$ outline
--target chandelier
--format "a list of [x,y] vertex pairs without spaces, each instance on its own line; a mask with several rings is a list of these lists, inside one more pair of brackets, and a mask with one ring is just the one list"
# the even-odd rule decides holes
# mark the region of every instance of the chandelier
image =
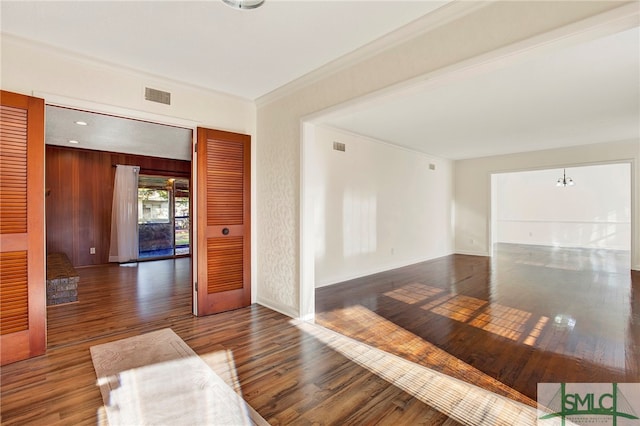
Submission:
[[563,169],[563,176],[557,179],[556,186],[561,187],[571,186],[575,185],[575,184],[572,178],[566,176],[566,169]]

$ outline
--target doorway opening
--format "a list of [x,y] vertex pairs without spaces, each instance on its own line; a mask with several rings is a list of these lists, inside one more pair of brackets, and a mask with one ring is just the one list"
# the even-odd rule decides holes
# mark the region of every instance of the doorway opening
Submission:
[[190,252],[190,209],[189,180],[185,178],[166,176],[140,175],[138,185],[138,233],[139,247],[138,260],[145,260],[183,256],[188,256]]
[[[622,260],[621,270],[628,270],[631,265],[632,223],[632,175],[631,164],[627,162],[604,164],[591,164],[545,169],[497,173],[491,175],[491,217],[490,250],[494,250],[496,244],[516,244],[528,246],[543,246],[587,251],[591,253],[602,251],[617,253]],[[569,180],[571,184],[562,184],[563,180]]]
[[[78,105],[83,109],[75,109],[73,100],[59,99],[66,106],[46,105],[46,219],[48,225],[46,229],[47,253],[57,252],[66,254],[79,276],[77,302],[72,306],[61,305],[47,310],[48,347],[104,336],[104,326],[92,327],[86,323],[96,313],[94,300],[98,300],[105,315],[123,308],[123,300],[131,301],[128,311],[137,311],[121,326],[129,329],[171,315],[182,315],[193,312],[192,255],[195,249],[192,243],[190,218],[194,216],[191,207],[194,194],[190,194],[195,164],[192,160],[195,123],[148,114],[140,118],[127,118],[138,116],[136,111],[111,110],[101,105]],[[141,175],[161,180],[162,184],[146,185],[165,190],[164,211],[164,220],[155,220],[171,230],[168,247],[172,252],[148,262],[114,264],[109,262],[114,178],[117,165],[138,166]],[[81,323],[85,333],[66,333]],[[139,238],[134,228],[132,238]]]

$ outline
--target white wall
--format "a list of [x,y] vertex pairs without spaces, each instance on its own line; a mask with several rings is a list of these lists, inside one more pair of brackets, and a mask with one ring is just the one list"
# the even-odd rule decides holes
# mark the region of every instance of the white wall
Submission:
[[629,163],[621,163],[567,168],[566,175],[574,180],[574,186],[556,186],[557,179],[563,176],[563,169],[555,169],[508,173],[501,173],[494,176],[496,180],[496,189],[492,195],[496,200],[496,210],[492,211],[496,218],[496,242],[573,247],[614,249],[619,250],[631,250],[631,168]]
[[[446,255],[452,253],[453,239],[451,222],[452,188],[452,161],[431,157],[382,142],[318,125],[309,155],[313,158],[309,186],[314,205],[315,253],[315,282],[318,287]],[[346,152],[341,152],[333,149],[333,141],[346,143]]]
[[[312,115],[322,113],[354,100],[411,80],[420,78],[479,56],[620,6],[619,2],[552,2],[524,1],[520,2],[492,2],[482,3],[483,8],[457,14],[450,11],[465,7],[476,6],[476,2],[455,2],[432,15],[432,29],[409,39],[398,40],[385,51],[355,57],[351,63],[332,68],[329,74],[316,73],[304,84],[296,82],[258,100],[257,133],[259,138],[258,153],[257,201],[260,207],[258,214],[258,302],[292,316],[306,317],[311,303],[310,291],[301,291],[302,286],[308,286],[307,260],[302,260],[301,250],[307,245],[301,238],[301,205],[304,207],[301,182],[304,178],[301,168],[302,120]],[[313,250],[305,250],[306,256],[313,256]],[[479,231],[486,230],[486,223]]]
[[[137,118],[146,114],[154,114],[159,117],[166,116],[168,121],[174,122],[176,118],[194,122],[201,126],[250,134],[254,134],[256,115],[254,102],[236,97],[130,70],[126,68],[100,62],[2,33],[1,44],[1,61],[0,74],[2,89],[29,95],[53,95],[57,98],[68,98],[72,106],[82,105],[84,100],[100,109],[111,107],[126,110]],[[144,100],[144,90],[146,86],[172,92],[170,106]]]
[[455,232],[455,251],[459,253],[488,255],[489,251],[491,174],[526,170],[571,167],[601,163],[631,162],[631,209],[632,255],[631,264],[634,269],[640,269],[640,254],[637,249],[640,238],[640,211],[638,190],[640,186],[640,174],[637,169],[640,159],[640,141],[632,140],[534,152],[457,161],[454,166]]
[[[46,102],[64,106],[192,128],[198,126],[230,131],[252,135],[252,210],[257,211],[255,182],[256,170],[256,107],[254,102],[225,94],[131,70],[127,68],[105,63],[4,34],[1,37],[0,83],[3,90],[29,95],[44,97]],[[171,106],[144,101],[144,87],[150,87],[171,92]],[[254,301],[257,293],[257,239],[255,231],[252,235],[252,297]],[[252,229],[256,230],[256,214],[252,218]],[[196,255],[194,246],[194,260]]]

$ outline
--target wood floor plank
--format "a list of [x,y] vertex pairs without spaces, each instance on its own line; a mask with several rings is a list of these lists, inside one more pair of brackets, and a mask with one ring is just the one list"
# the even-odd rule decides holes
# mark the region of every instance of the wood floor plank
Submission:
[[[317,291],[317,322],[358,340],[532,406],[537,381],[640,381],[640,273],[629,273],[622,261],[599,252],[572,251],[562,254],[529,247],[505,247],[492,259],[470,256],[452,256],[355,281]],[[312,334],[303,331],[287,317],[258,305],[209,317],[195,318],[190,314],[191,298],[190,260],[185,258],[123,266],[80,268],[79,302],[48,308],[49,347],[45,356],[4,366],[0,372],[0,412],[2,424],[12,425],[37,424],[105,424],[101,400],[89,351],[91,346],[167,327],[171,328],[205,360],[211,358],[227,360],[227,374],[250,404],[271,424],[399,424],[454,425],[459,423],[348,358]]]
[[[209,317],[196,318],[191,315],[191,279],[189,258],[140,263],[136,266],[107,266],[80,268],[79,299],[77,303],[48,308],[49,346],[46,355],[4,366],[0,372],[0,412],[2,425],[86,425],[105,424],[102,402],[89,352],[91,346],[167,327],[171,328],[205,360],[214,358],[226,360],[238,381],[238,388],[248,403],[271,424],[395,424],[417,420],[432,424],[457,424],[441,413],[358,365],[292,324],[291,318],[257,305]],[[392,401],[403,401],[404,405]]]
[[530,405],[535,405],[537,382],[640,382],[640,272],[630,272],[629,252],[499,244],[492,258],[474,256],[454,255],[321,288],[316,290],[316,323],[394,354]]

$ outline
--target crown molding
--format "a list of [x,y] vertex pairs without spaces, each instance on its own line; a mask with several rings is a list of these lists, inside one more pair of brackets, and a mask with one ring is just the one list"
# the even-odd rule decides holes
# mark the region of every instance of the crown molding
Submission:
[[258,108],[290,95],[303,88],[324,79],[329,75],[334,74],[377,55],[382,52],[393,48],[421,35],[487,6],[499,0],[473,1],[466,1],[456,0],[446,4],[402,27],[332,61],[264,95],[258,97],[255,101]]
[[[479,69],[483,66],[497,66],[500,62],[505,63],[526,55],[543,54],[554,49],[600,37],[640,25],[640,1],[634,0],[620,6],[533,37],[462,62],[397,84],[377,94],[384,93],[415,89],[416,85],[423,84],[425,80],[430,80],[434,77],[469,68]],[[501,0],[477,1],[460,1],[456,0],[430,13],[402,28],[303,76],[257,99],[255,105],[259,108],[290,95],[303,88],[324,79],[329,76],[421,35]]]
[[0,43],[6,42],[16,44],[24,48],[31,48],[47,52],[64,58],[68,60],[89,66],[103,69],[118,73],[132,76],[140,79],[144,79],[148,80],[149,84],[158,83],[165,85],[169,85],[207,93],[237,101],[241,101],[254,104],[253,100],[229,93],[220,91],[206,87],[197,85],[158,74],[149,73],[138,69],[106,61],[87,55],[80,54],[76,52],[46,43],[29,39],[13,34],[0,31]]
[[640,2],[635,1],[535,36],[497,49],[392,85],[365,95],[302,117],[301,121],[320,123],[335,115],[340,115],[347,109],[352,112],[402,97],[418,90],[423,90],[466,79],[476,74],[490,72],[526,58],[542,55],[567,47],[636,27],[640,25]]

